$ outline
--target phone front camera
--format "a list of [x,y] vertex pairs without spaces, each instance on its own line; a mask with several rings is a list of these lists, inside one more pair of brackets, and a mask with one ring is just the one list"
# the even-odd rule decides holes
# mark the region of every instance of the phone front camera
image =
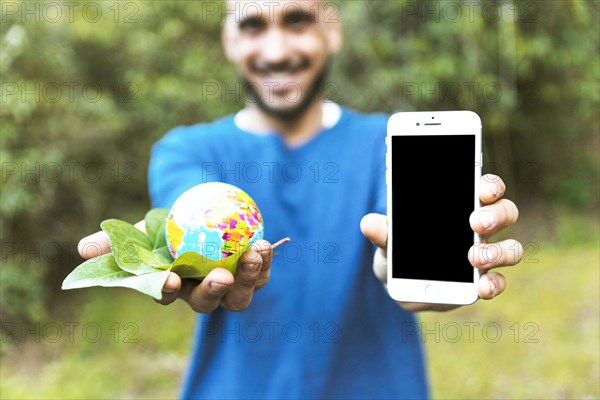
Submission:
[[416,123],[416,126],[420,126],[420,123]]

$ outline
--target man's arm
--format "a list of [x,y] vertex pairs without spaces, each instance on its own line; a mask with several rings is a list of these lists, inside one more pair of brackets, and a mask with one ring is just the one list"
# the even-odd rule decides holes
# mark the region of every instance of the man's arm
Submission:
[[[481,270],[481,276],[478,286],[479,297],[486,300],[491,299],[502,293],[506,286],[505,276],[497,272],[488,272],[494,268],[514,265],[521,261],[523,254],[523,249],[521,244],[515,240],[511,239],[492,244],[488,243],[489,238],[499,231],[515,223],[518,217],[518,209],[512,201],[503,198],[506,187],[502,180],[497,176],[488,174],[482,177],[479,195],[482,207],[472,213],[470,217],[471,228],[480,235],[481,241],[479,245],[471,247],[468,254],[469,260],[473,266]],[[380,214],[368,214],[361,220],[361,231],[372,243],[378,247],[374,257],[373,269],[375,274],[382,282],[386,282],[387,276],[386,250],[387,246],[387,217]],[[399,302],[399,305],[408,311],[446,311],[459,307],[455,305],[412,303]]]

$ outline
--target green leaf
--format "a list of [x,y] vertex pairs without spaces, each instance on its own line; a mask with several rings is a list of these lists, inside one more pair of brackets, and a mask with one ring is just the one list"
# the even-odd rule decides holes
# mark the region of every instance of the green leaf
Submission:
[[230,272],[235,273],[237,266],[237,262],[242,253],[234,255],[222,260],[212,260],[198,253],[192,252],[187,252],[182,254],[174,260],[171,266],[171,271],[177,274],[182,278],[203,278],[212,270],[216,268],[224,268],[229,270]]
[[138,276],[134,275],[120,280],[109,283],[101,286],[114,287],[127,287],[148,295],[158,300],[162,300],[162,289],[169,275],[170,271],[168,270],[160,270],[147,274]]
[[144,220],[147,234],[153,246],[153,249],[156,249],[165,246],[166,242],[165,233],[165,228],[166,218],[168,217],[169,211],[165,209],[159,208],[154,208],[147,213]]
[[163,246],[153,250],[153,253],[160,257],[167,262],[165,263],[170,265],[173,262],[173,258],[167,246]]
[[101,227],[109,236],[111,240],[111,244],[114,241],[118,243],[134,243],[149,250],[153,250],[153,247],[148,236],[138,229],[133,226],[133,225],[121,220],[115,219],[109,219],[101,222]]
[[133,289],[159,300],[162,298],[162,289],[170,272],[167,265],[166,269],[154,270],[154,272],[138,276],[120,269],[111,253],[88,260],[80,265],[65,278],[62,285],[62,289],[64,290],[96,286],[111,287],[125,287]]
[[152,251],[142,248],[137,248],[138,252],[137,255],[141,263],[148,266],[153,267],[164,265],[170,265],[173,260],[169,257],[168,259],[163,253],[152,250]]
[[102,222],[101,227],[109,236],[111,243],[111,250],[115,260],[119,267],[125,271],[138,275],[155,272],[154,266],[164,264],[166,261],[152,252],[152,245],[148,236],[127,222],[116,219],[110,219]]

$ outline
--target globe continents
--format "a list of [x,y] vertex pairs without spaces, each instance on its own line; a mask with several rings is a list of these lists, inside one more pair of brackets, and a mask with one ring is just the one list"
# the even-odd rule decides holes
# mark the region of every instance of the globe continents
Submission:
[[183,277],[204,277],[214,268],[223,267],[235,272],[239,256],[255,241],[263,238],[264,232],[262,217],[256,204],[248,194],[233,185],[217,182],[210,182],[197,185],[183,193],[174,203],[167,218],[165,227],[167,244],[172,256],[177,259],[172,270]]

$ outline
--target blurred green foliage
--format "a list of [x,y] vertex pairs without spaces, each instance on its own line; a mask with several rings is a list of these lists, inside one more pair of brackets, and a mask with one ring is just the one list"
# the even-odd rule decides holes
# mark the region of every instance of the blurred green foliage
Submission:
[[[112,217],[137,222],[149,208],[145,173],[150,146],[173,126],[211,120],[240,109],[244,101],[234,69],[227,63],[220,46],[220,24],[224,9],[220,2],[195,1],[75,2],[72,20],[64,3],[58,2],[62,14],[59,20],[47,1],[23,2],[2,1],[1,20],[1,161],[2,165],[1,218],[2,263],[0,308],[3,320],[38,319],[46,309],[73,297],[59,292],[60,282],[80,261],[73,248],[80,237],[97,230],[100,220]],[[483,1],[479,3],[394,1],[351,1],[338,4],[345,29],[345,48],[333,63],[325,94],[334,100],[363,111],[470,109],[476,111],[484,122],[486,171],[499,173],[509,185],[509,196],[522,204],[543,198],[546,205],[587,212],[598,209],[599,64],[598,3],[593,1]],[[338,5],[331,2],[324,11],[328,16]]]

